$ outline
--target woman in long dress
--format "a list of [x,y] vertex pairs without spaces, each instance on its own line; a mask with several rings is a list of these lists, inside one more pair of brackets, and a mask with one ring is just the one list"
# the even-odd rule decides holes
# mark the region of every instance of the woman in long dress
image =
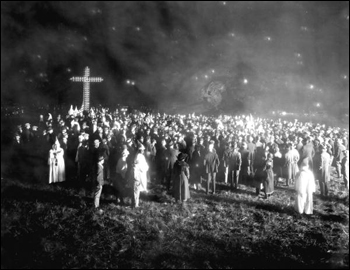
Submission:
[[187,157],[187,154],[181,153],[178,155],[178,159],[176,162],[174,166],[174,184],[173,195],[176,201],[181,201],[186,202],[190,197],[189,183],[190,173],[189,166],[185,161]]
[[316,190],[315,179],[313,173],[309,168],[308,162],[306,158],[301,165],[300,171],[296,175],[295,187],[296,193],[295,205],[295,209],[298,213],[313,214],[313,194]]
[[56,142],[52,145],[52,149],[49,152],[49,156],[48,165],[50,166],[49,173],[49,184],[54,183],[61,182],[65,181],[65,169],[64,154],[64,150],[60,147],[60,143],[57,139]]

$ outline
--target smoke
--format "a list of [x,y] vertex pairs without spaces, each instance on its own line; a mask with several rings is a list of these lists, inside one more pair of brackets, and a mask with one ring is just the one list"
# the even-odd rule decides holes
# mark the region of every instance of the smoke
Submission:
[[[3,101],[81,104],[82,84],[69,82],[70,77],[83,75],[84,66],[90,66],[92,76],[104,77],[104,83],[91,85],[92,103],[139,105],[146,104],[163,109],[181,111],[194,109],[201,111],[208,110],[210,105],[203,103],[200,97],[201,90],[216,81],[225,84],[226,90],[222,97],[221,109],[227,110],[232,108],[264,110],[272,108],[305,109],[314,98],[327,106],[338,99],[348,100],[348,79],[349,67],[349,39],[348,2],[276,2],[272,1],[204,2],[160,1],[136,2],[132,1],[108,2],[101,1],[87,2],[1,2],[1,59],[1,97]],[[348,109],[348,104],[342,105]]]

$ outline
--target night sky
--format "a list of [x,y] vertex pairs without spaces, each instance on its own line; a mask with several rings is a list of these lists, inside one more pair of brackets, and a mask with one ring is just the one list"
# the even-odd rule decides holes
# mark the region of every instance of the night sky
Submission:
[[136,106],[144,104],[161,109],[184,111],[189,108],[199,111],[212,108],[214,104],[203,97],[203,93],[214,88],[222,94],[214,106],[220,109],[227,110],[233,107],[248,110],[284,110],[295,111],[307,109],[328,111],[337,115],[349,111],[349,1],[301,1],[187,2],[182,1],[166,2],[161,1],[139,2],[59,2],[29,2],[3,1],[1,5],[1,100],[3,104],[18,102],[22,104],[72,104],[80,106],[82,101],[82,84],[69,81],[72,76],[82,76],[86,66],[90,67],[92,76],[105,78],[102,83],[94,83],[91,88],[92,104],[100,103],[112,106],[118,103]]

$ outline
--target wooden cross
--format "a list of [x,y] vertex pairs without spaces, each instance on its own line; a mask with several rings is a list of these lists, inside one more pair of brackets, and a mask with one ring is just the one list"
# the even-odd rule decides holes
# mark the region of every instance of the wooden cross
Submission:
[[86,67],[85,69],[84,76],[82,77],[74,77],[70,78],[71,81],[76,82],[83,82],[83,99],[82,110],[87,110],[88,112],[90,105],[90,82],[102,82],[103,80],[103,78],[97,77],[90,77],[90,71],[89,67]]

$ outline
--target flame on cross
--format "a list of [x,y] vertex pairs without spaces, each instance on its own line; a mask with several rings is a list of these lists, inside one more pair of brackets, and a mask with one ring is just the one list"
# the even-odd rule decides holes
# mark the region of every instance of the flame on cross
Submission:
[[70,78],[71,81],[76,82],[83,82],[83,97],[82,110],[86,110],[88,111],[90,107],[90,82],[102,82],[103,80],[103,78],[99,77],[90,77],[90,71],[89,67],[86,67],[84,72],[84,76],[82,77],[74,77]]

